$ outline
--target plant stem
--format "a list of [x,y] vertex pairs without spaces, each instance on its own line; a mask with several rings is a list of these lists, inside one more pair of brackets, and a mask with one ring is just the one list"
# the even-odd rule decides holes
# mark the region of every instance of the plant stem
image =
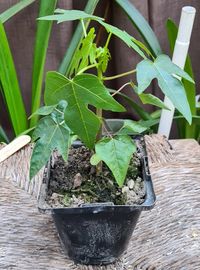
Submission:
[[111,80],[122,77],[132,74],[136,72],[136,69],[132,70],[131,70],[127,72],[126,72],[116,75],[109,77],[103,77],[103,80]]
[[86,29],[84,23],[83,19],[81,19],[82,28],[83,28],[84,37],[88,36],[87,35]]
[[94,64],[93,64],[86,67],[80,70],[76,75],[80,75],[81,74],[87,70],[93,68],[93,67],[97,67],[98,63]]
[[111,32],[110,32],[106,41],[106,43],[104,47],[105,48],[107,48],[109,44],[112,34]]
[[[102,32],[104,31],[104,27],[102,26],[101,26],[98,32],[98,34],[96,40],[96,45],[98,46],[99,43],[102,37]],[[110,7],[110,1],[107,1],[105,9],[105,12],[103,17],[106,22],[108,15],[108,14]]]
[[128,85],[132,85],[131,84],[129,81],[128,83],[126,83],[120,87],[117,91],[112,94],[112,96],[115,96],[117,94]]
[[[97,164],[96,169],[96,173],[97,175],[101,173],[102,171],[102,161],[101,161]],[[96,139],[96,141],[100,140],[102,137],[102,125],[101,125],[98,133]],[[102,119],[102,109],[98,109],[97,107],[96,111],[96,115],[100,118]],[[99,69],[97,69],[97,74],[99,79],[102,80],[102,71]]]

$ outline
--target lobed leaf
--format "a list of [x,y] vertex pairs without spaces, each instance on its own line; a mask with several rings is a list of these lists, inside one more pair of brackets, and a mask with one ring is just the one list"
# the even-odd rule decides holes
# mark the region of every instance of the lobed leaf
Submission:
[[95,75],[87,74],[76,75],[73,79],[69,79],[59,73],[55,72],[48,72],[46,78],[45,101],[46,105],[51,105],[57,103],[61,100],[65,100],[69,103],[65,113],[65,120],[67,124],[74,133],[78,135],[83,142],[90,148],[93,148],[96,138],[98,132],[101,124],[101,119],[92,112],[88,107],[89,104],[97,108],[107,110],[120,112],[124,110],[123,106],[118,103],[109,93],[109,92],[102,83]]
[[174,105],[183,115],[190,124],[192,119],[192,118],[190,109],[182,82],[176,77],[177,75],[190,81],[193,82],[193,79],[185,72],[179,68],[179,67],[172,63],[169,57],[165,55],[161,55],[153,62],[146,59],[140,62],[137,66],[137,74],[138,90],[138,94],[140,94],[150,85],[151,81],[155,78],[158,80],[158,84],[164,94],[171,100]]
[[64,118],[63,113],[64,115],[64,107],[62,112],[54,110],[50,115],[44,117],[39,121],[37,126],[33,133],[32,137],[33,141],[36,141],[31,158],[30,173],[30,178],[31,180],[35,174],[47,163],[53,151],[57,149],[62,156],[64,160],[67,160],[69,146],[71,141],[70,134],[70,130],[64,122]]
[[78,10],[62,10],[62,14],[60,10],[59,9],[59,14],[47,16],[41,17],[37,19],[40,20],[44,20],[53,21],[57,21],[57,23],[61,23],[67,21],[80,20],[85,19],[102,20],[103,20],[103,18],[89,14],[85,13],[84,11]]
[[125,135],[126,136],[117,136],[113,138],[104,138],[98,142],[96,143],[95,148],[96,154],[98,158],[98,160],[103,160],[112,172],[119,186],[121,187],[124,183],[128,168],[131,158],[133,154],[136,150],[136,146],[135,145],[130,137]]

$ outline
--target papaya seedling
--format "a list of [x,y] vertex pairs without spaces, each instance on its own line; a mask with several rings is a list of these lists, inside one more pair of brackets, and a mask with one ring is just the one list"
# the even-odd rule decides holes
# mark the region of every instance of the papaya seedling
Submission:
[[[102,110],[117,112],[123,112],[127,109],[113,98],[122,91],[128,85],[132,86],[132,89],[144,103],[148,103],[163,108],[164,104],[160,99],[150,94],[144,93],[154,78],[157,79],[160,89],[172,102],[176,108],[185,118],[190,124],[192,117],[186,94],[181,79],[182,78],[194,83],[191,77],[177,66],[173,64],[168,56],[163,54],[159,55],[156,59],[145,45],[124,31],[112,25],[105,22],[102,18],[88,14],[79,10],[69,10],[57,9],[54,15],[42,17],[38,20],[45,20],[56,21],[60,23],[73,20],[81,20],[84,35],[79,46],[74,55],[70,64],[68,77],[58,72],[54,71],[47,72],[46,77],[44,97],[45,106],[34,113],[42,116],[33,134],[33,140],[36,140],[31,159],[30,179],[46,164],[55,148],[61,154],[64,160],[67,160],[68,152],[74,135],[78,137],[86,147],[90,149],[94,153],[91,158],[91,164],[97,166],[97,171],[102,169],[100,165],[102,161],[108,166],[119,186],[122,187],[125,180],[130,161],[133,154],[136,150],[136,146],[131,136],[132,134],[141,133],[148,129],[148,125],[138,123],[131,120],[125,120],[121,129],[113,134],[109,132],[105,123],[105,119],[102,115]],[[142,59],[135,68],[120,74],[108,77],[105,76],[108,65],[111,60],[111,53],[109,49],[110,40],[115,36],[123,42],[132,50],[139,54]],[[96,29],[92,27],[86,31],[84,23],[85,18],[96,21],[99,25],[104,27],[107,34],[107,39],[104,45],[100,46],[96,44]],[[136,74],[136,82],[128,81],[117,90],[111,92],[105,85],[106,81],[124,77],[131,74]],[[95,113],[91,108],[95,108]]]

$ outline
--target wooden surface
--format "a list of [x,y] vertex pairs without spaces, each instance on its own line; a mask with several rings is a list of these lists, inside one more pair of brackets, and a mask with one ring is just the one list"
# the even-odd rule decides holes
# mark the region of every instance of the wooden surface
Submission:
[[74,265],[62,252],[59,241],[50,216],[43,215],[38,213],[36,203],[36,199],[38,192],[38,187],[41,180],[42,170],[31,185],[27,185],[28,173],[28,165],[31,148],[27,147],[8,159],[0,165],[0,269],[27,270],[129,270],[200,270],[200,147],[194,140],[184,140],[170,141],[170,145],[166,140],[159,136],[146,137],[152,176],[157,197],[157,202],[155,207],[152,211],[143,212],[131,239],[128,249],[123,256],[116,264],[107,266],[98,267]]

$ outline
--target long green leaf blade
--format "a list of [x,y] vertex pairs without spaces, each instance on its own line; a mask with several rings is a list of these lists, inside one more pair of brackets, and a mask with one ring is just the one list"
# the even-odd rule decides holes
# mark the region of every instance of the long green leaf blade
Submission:
[[137,29],[140,34],[151,52],[152,52],[155,57],[161,54],[162,54],[162,50],[160,46],[159,42],[155,34],[152,29],[148,23],[142,15],[134,6],[129,0],[115,0],[116,2],[123,10],[128,16],[131,21]]
[[[79,23],[75,31],[67,50],[63,59],[58,70],[60,73],[65,74],[68,76],[68,73],[70,68],[70,64],[72,60],[74,54],[77,48],[79,47],[80,41],[83,35],[83,31],[81,23]],[[89,14],[93,14],[94,11],[99,1],[100,0],[88,0],[87,4],[84,11]],[[90,22],[90,20],[87,20],[85,23],[86,30]]]
[[16,4],[12,6],[8,9],[2,13],[0,15],[0,20],[3,24],[4,23],[14,16],[16,14],[22,10],[26,7],[33,3],[36,0],[22,0],[20,1]]
[[9,143],[9,140],[5,132],[1,126],[0,127],[0,143],[4,142],[5,143]]
[[17,135],[27,129],[27,118],[24,105],[21,94],[20,88],[18,82],[17,76],[13,60],[6,34],[3,25],[0,21],[0,41],[1,39],[0,46],[0,78],[2,87],[3,95],[4,95],[8,110],[15,134]]
[[[34,56],[33,68],[32,83],[32,107],[31,112],[32,114],[39,108],[41,100],[41,96],[43,80],[44,68],[45,64],[46,56],[49,40],[50,35],[52,27],[52,21],[38,21],[37,24],[37,30],[35,43]],[[40,7],[39,16],[45,16],[53,13],[55,9],[57,2],[57,0],[52,0],[48,1],[44,0],[40,0]],[[35,116],[31,118],[30,124],[30,128],[31,127],[35,126],[38,120],[38,115],[35,115]]]

